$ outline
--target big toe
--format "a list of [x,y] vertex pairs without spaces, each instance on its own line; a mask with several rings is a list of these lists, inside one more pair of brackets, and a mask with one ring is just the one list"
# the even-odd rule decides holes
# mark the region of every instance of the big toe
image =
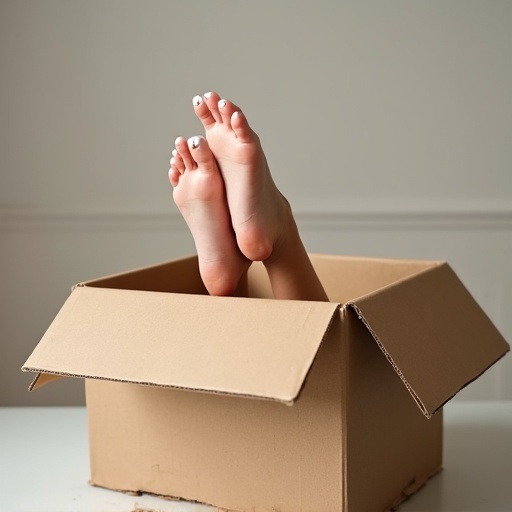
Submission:
[[217,169],[216,161],[207,141],[204,137],[200,136],[195,136],[188,139],[188,145],[191,153],[199,168],[205,171],[213,171]]

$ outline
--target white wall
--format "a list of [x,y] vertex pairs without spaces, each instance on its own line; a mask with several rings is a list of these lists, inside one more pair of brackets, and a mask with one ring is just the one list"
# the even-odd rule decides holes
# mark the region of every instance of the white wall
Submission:
[[[83,399],[81,383],[58,383],[30,396],[25,390],[30,377],[18,370],[60,307],[74,282],[194,252],[191,238],[173,206],[167,178],[168,162],[175,136],[196,134],[201,130],[191,111],[191,97],[213,89],[241,105],[263,141],[277,183],[293,205],[307,248],[316,252],[447,259],[505,336],[512,340],[512,168],[512,3],[508,1],[282,1],[107,1],[1,0],[0,5],[0,228],[2,304],[0,311],[0,404],[76,403]],[[460,395],[461,399],[512,399],[512,357],[507,357]]]

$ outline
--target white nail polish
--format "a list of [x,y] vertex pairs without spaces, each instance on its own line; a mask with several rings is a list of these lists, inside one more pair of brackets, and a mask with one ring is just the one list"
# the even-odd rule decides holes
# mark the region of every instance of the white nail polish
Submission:
[[194,106],[198,106],[202,103],[202,99],[201,96],[197,95],[195,95],[192,101]]
[[177,145],[181,138],[182,137],[177,137],[175,140],[175,145]]
[[171,157],[170,161],[170,165],[172,166],[175,165],[176,161],[175,157],[173,157],[175,156]]
[[196,149],[199,146],[200,142],[200,138],[197,136],[190,138],[189,145],[190,145],[192,149]]
[[226,104],[226,100],[225,99],[221,99],[218,103],[218,105],[219,109],[223,109],[224,108]]
[[212,93],[213,92],[208,92],[204,94],[204,98],[207,99],[209,99],[211,97]]
[[178,150],[174,149],[172,151],[172,156],[175,157],[177,156],[177,151]]

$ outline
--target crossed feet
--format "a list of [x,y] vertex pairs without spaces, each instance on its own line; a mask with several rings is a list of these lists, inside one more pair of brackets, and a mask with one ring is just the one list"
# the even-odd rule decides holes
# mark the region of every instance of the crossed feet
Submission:
[[[218,94],[213,92],[193,98],[194,111],[205,129],[205,137],[196,136],[186,140],[182,137],[177,138],[170,163],[169,178],[173,188],[173,198],[193,235],[198,255],[200,273],[208,292],[213,295],[232,295],[252,261],[263,261],[272,280],[272,272],[277,278],[272,284],[275,295],[285,298],[303,298],[294,292],[293,276],[305,264],[312,268],[302,245],[289,204],[274,183],[258,137],[250,127],[242,111],[229,100],[221,99]],[[288,297],[290,284],[292,297]],[[304,297],[313,300],[317,297]]]

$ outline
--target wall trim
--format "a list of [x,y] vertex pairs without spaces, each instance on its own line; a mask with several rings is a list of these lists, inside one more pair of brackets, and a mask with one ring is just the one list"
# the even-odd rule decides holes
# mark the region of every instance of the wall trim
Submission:
[[429,210],[411,209],[407,211],[403,210],[383,210],[361,211],[313,212],[300,212],[296,213],[297,221],[302,229],[310,229],[336,230],[340,229],[351,230],[369,229],[396,230],[487,230],[512,230],[512,209],[508,211],[456,210]]
[[[462,209],[454,210],[430,209],[407,209],[395,210],[384,208],[383,209],[365,210],[312,211],[302,210],[294,211],[300,230],[352,230],[369,229],[404,230],[416,229],[425,230],[512,230],[512,209]],[[177,211],[161,212],[91,212],[19,210],[0,210],[0,232],[7,233],[81,231],[164,231],[186,229],[186,225]]]

